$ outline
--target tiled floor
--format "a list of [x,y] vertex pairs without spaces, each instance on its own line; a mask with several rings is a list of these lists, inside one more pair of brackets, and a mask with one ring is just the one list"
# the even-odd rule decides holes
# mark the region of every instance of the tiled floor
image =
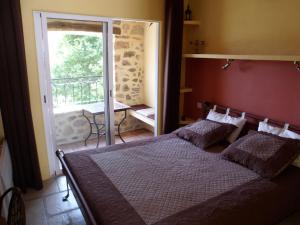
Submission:
[[[64,144],[57,147],[59,148],[65,152],[72,152],[82,150],[95,148],[97,143],[97,138],[92,138],[88,140],[87,145],[88,146],[85,146],[83,141],[70,144]],[[122,133],[122,138],[123,138],[125,142],[130,142],[132,141],[141,140],[153,137],[153,133],[145,129],[140,129],[136,130]],[[105,145],[105,138],[101,136],[100,140],[99,147],[104,147]],[[116,136],[115,139],[116,144],[118,144],[122,143],[122,142],[120,138]]]
[[73,195],[70,195],[68,201],[64,202],[63,203],[62,199],[66,194],[66,184],[64,176],[59,176],[44,182],[44,189],[40,191],[36,191],[30,190],[24,197],[26,208],[26,213],[27,225],[85,225],[84,219]]

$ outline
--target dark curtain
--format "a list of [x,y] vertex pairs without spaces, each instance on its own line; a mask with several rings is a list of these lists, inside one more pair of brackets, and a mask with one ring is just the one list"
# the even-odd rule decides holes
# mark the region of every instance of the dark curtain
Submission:
[[164,133],[169,133],[173,131],[178,128],[179,124],[179,108],[180,86],[181,63],[182,57],[182,47],[184,11],[184,7],[183,0],[166,0],[165,9],[165,54],[165,67],[164,94],[164,125],[163,127]]
[[21,15],[20,4],[19,0],[0,0],[0,77],[0,105],[2,116],[5,135],[7,140],[11,155],[13,168],[13,177],[15,185],[19,187],[24,191],[29,187],[38,189],[42,188],[42,182],[38,159],[33,126],[31,112],[30,108],[29,93],[25,57],[24,42]]

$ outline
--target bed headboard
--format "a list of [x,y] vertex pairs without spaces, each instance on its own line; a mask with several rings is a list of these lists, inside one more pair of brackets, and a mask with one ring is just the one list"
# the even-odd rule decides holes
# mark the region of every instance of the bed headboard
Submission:
[[[245,118],[247,119],[247,122],[241,133],[241,136],[247,134],[249,130],[257,130],[259,122],[264,121],[265,117],[249,113],[246,112]],[[209,102],[204,102],[202,106],[203,112],[205,117],[206,117],[210,109],[212,109],[216,104],[217,106],[216,112],[225,113],[228,107]],[[285,123],[285,122],[278,121],[270,119],[268,121],[269,124],[279,127],[283,127]],[[243,111],[238,110],[236,109],[230,108],[230,115],[233,116],[237,117],[241,116],[241,115]],[[289,126],[289,130],[293,131],[299,134],[300,134],[300,127],[290,124]]]

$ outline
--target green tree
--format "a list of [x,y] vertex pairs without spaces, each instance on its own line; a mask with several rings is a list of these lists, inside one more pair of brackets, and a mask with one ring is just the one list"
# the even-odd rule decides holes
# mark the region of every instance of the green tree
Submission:
[[103,55],[102,38],[95,36],[65,34],[61,42],[59,43],[56,55],[62,60],[60,62],[53,66],[51,73],[52,73],[52,78],[70,78],[79,77],[98,76],[102,76],[103,68]]
[[58,45],[55,56],[60,60],[55,60],[55,63],[51,67],[52,86],[54,107],[61,105],[68,104],[82,104],[103,101],[103,45],[101,37],[86,35],[65,34]]

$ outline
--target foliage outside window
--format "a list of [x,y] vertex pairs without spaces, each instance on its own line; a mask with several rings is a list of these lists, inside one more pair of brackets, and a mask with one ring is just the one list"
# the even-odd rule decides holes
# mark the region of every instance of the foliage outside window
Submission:
[[[52,92],[54,108],[64,105],[86,104],[103,101],[104,98],[103,93],[103,45],[102,38],[99,34],[89,35],[82,32],[78,34],[69,34],[66,32],[56,32],[50,35],[49,36],[49,45],[50,55]],[[51,44],[51,40],[53,44],[53,47]]]

